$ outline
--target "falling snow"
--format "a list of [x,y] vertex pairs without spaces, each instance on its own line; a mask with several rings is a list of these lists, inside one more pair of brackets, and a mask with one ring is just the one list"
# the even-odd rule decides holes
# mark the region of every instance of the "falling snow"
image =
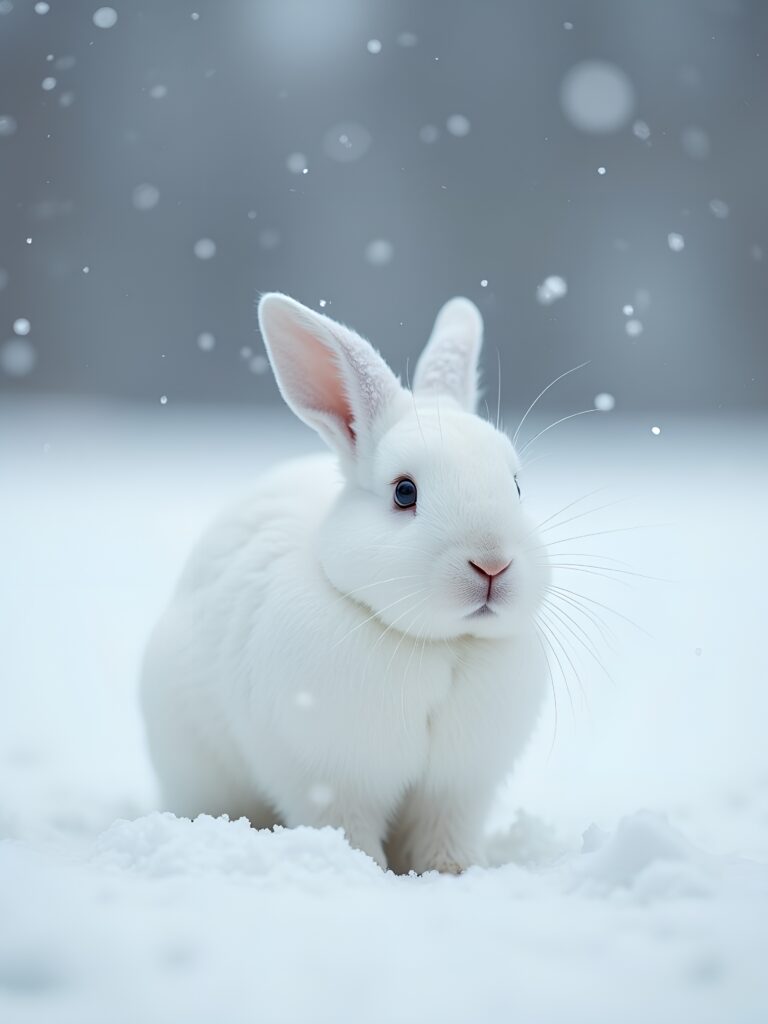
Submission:
[[461,114],[456,114],[449,116],[446,122],[447,132],[456,137],[463,137],[469,134],[471,127],[469,119],[465,116]]
[[294,174],[302,174],[307,168],[307,158],[303,153],[295,152],[289,155],[286,160],[286,165],[289,171]]
[[362,158],[368,151],[372,143],[371,135],[366,128],[359,124],[351,122],[345,122],[336,125],[329,129],[325,135],[323,144],[325,153],[332,159],[341,162],[351,162]]
[[36,353],[34,347],[27,339],[19,337],[10,339],[0,347],[0,368],[9,376],[17,378],[27,376],[34,368],[36,361]]
[[716,218],[721,219],[726,219],[729,215],[729,205],[720,199],[712,199],[709,203],[709,209]]
[[620,128],[630,119],[635,103],[633,86],[625,73],[615,65],[602,61],[590,60],[577,64],[568,72],[563,80],[560,94],[561,106],[566,117],[574,127],[589,133],[608,133]]
[[394,248],[391,242],[384,239],[374,239],[366,246],[365,253],[365,258],[368,263],[374,266],[383,266],[391,262],[394,254]]
[[688,156],[695,160],[704,160],[709,157],[711,150],[711,143],[708,134],[702,129],[697,127],[689,126],[683,130],[681,137],[681,142],[683,149]]
[[209,238],[201,238],[194,244],[193,249],[194,255],[201,260],[209,260],[215,256],[217,249],[215,242]]
[[596,395],[594,399],[594,406],[598,411],[605,412],[613,410],[615,406],[615,399],[612,394],[603,392]]
[[685,242],[684,238],[681,234],[674,232],[668,234],[667,239],[669,249],[674,252],[679,252],[683,250],[685,246]]
[[118,15],[114,8],[105,6],[96,10],[93,15],[93,24],[102,29],[108,29],[112,27],[117,23]]
[[549,305],[566,296],[568,290],[567,283],[564,278],[556,275],[553,275],[546,278],[542,283],[537,286],[536,293],[536,297],[538,302],[543,305]]
[[144,183],[135,187],[132,194],[132,203],[135,209],[142,211],[147,211],[152,209],[158,204],[160,197],[159,189],[153,185]]

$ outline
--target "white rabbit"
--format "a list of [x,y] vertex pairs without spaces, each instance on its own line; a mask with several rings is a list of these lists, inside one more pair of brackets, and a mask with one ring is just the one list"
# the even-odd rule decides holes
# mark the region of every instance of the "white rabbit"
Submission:
[[260,327],[281,394],[295,414],[319,433],[335,453],[288,462],[260,479],[254,496],[213,525],[194,550],[170,605],[153,633],[143,666],[142,697],[150,748],[166,808],[180,814],[246,815],[255,826],[333,825],[344,829],[350,844],[396,870],[457,872],[483,861],[482,828],[492,797],[531,734],[545,693],[546,662],[533,621],[548,577],[535,550],[539,542],[521,507],[516,476],[519,462],[508,437],[474,413],[483,320],[471,301],[456,297],[443,307],[415,371],[412,393],[404,388],[377,352],[352,330],[275,292],[260,299]]

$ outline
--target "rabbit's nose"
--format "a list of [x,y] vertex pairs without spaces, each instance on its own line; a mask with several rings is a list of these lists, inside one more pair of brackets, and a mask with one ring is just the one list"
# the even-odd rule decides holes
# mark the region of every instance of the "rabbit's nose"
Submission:
[[469,564],[475,571],[491,580],[500,575],[508,569],[512,563],[512,559],[507,560],[488,558],[483,558],[476,560],[469,559]]

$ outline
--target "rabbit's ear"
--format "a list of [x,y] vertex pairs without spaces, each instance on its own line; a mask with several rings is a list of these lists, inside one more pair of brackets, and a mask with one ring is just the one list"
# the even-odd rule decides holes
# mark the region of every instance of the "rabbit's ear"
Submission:
[[461,297],[455,297],[447,302],[438,313],[430,338],[417,364],[413,381],[413,392],[441,394],[452,396],[466,410],[474,412],[477,398],[478,361],[482,340],[483,324],[480,312],[471,300]]
[[403,391],[397,379],[382,358],[367,341],[346,327],[282,294],[269,292],[261,298],[258,311],[260,327],[270,361],[282,396],[297,416],[318,432],[329,445],[346,457],[356,454],[362,440],[370,439],[375,423]]

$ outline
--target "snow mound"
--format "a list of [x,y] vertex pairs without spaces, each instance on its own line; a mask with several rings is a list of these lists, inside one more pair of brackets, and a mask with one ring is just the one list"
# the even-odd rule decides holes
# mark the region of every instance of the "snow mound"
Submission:
[[226,816],[216,818],[203,814],[193,820],[177,817],[171,813],[153,813],[133,821],[117,821],[96,840],[92,857],[96,864],[155,878],[192,875],[237,875],[264,880],[268,885],[305,883],[316,887],[326,880],[343,876],[345,884],[377,882],[383,875],[375,862],[362,852],[350,848],[341,830],[329,828],[317,829],[305,827],[293,829],[255,830],[244,817],[231,822]]
[[593,825],[585,834],[582,860],[574,867],[575,886],[595,895],[605,895],[622,890],[642,902],[669,897],[707,896],[713,893],[706,856],[692,845],[662,815],[641,811],[620,820],[613,835],[607,836]]

